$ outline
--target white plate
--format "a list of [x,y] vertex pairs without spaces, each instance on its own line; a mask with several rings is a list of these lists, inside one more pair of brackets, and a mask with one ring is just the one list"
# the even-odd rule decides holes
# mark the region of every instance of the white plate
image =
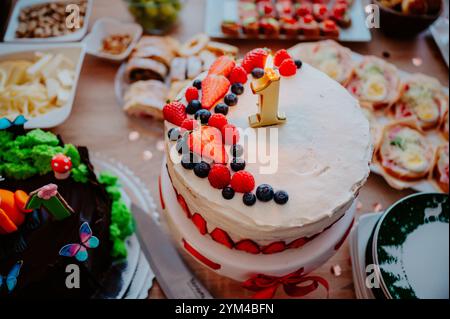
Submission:
[[[351,7],[350,14],[352,21],[352,25],[348,28],[340,28],[340,32],[339,41],[348,42],[369,42],[371,39],[371,32],[366,26],[365,22],[366,18],[362,1],[355,1]],[[206,32],[210,37],[217,38],[238,38],[247,39],[246,35],[234,36],[229,36],[222,33],[221,26],[225,14],[224,9],[224,3],[227,1],[207,0],[206,6],[205,23],[205,28]],[[296,39],[294,38],[280,35],[278,39]],[[312,40],[303,36],[298,36],[297,40]],[[267,39],[263,36],[260,36],[259,39]],[[229,1],[238,1],[236,0],[226,0]]]
[[349,236],[349,241],[350,253],[352,264],[352,269],[355,291],[357,299],[376,299],[371,290],[371,289],[367,287],[365,283],[366,273],[366,251],[369,240],[374,228],[375,228],[377,222],[383,213],[368,213],[361,216]]
[[[90,33],[83,40],[86,44],[86,52],[91,55],[101,58],[114,61],[121,61],[128,57],[134,47],[141,36],[143,31],[142,27],[135,23],[126,23],[110,18],[103,18],[96,21]],[[102,51],[103,38],[114,34],[128,34],[132,37],[132,41],[126,50],[119,55],[115,55],[103,52]]]
[[54,2],[60,2],[63,0],[18,0],[11,15],[6,32],[4,38],[5,42],[37,43],[50,42],[73,42],[80,41],[85,35],[88,29],[88,24],[89,20],[92,10],[93,0],[87,0],[87,8],[83,26],[78,30],[72,33],[66,35],[54,37],[44,38],[16,38],[16,31],[19,25],[19,21],[18,17],[22,8],[37,4],[47,3]]
[[75,80],[71,90],[69,99],[67,103],[61,107],[52,110],[45,114],[32,118],[27,118],[28,121],[25,125],[25,129],[44,128],[53,128],[63,123],[69,116],[71,112],[78,82],[85,54],[85,45],[81,43],[69,43],[65,44],[0,44],[0,61],[15,59],[32,59],[36,51],[43,52],[47,52],[55,54],[59,53],[62,54],[71,60],[75,66]]
[[440,17],[430,28],[431,33],[436,42],[437,46],[438,46],[448,67],[449,65],[449,18]]

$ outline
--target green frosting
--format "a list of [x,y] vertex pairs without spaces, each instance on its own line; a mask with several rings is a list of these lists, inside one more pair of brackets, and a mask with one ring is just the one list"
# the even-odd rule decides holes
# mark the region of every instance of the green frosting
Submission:
[[88,182],[88,178],[89,172],[87,166],[84,164],[80,164],[79,166],[72,169],[72,178],[77,182],[82,183],[86,183]]
[[79,152],[75,146],[68,144],[63,147],[59,146],[59,140],[56,135],[50,132],[44,132],[38,128],[16,138],[12,133],[5,131],[0,131],[0,174],[10,179],[21,180],[27,179],[36,175],[44,175],[52,171],[51,164],[52,157],[57,154],[62,153],[71,158],[74,172],[76,170],[76,181],[84,183],[88,182],[88,172],[87,168],[82,166]]
[[108,194],[112,201],[111,216],[110,235],[113,245],[111,253],[112,257],[120,259],[121,258],[125,258],[127,255],[126,242],[125,244],[126,238],[133,234],[135,230],[135,226],[131,211],[124,202],[121,195],[119,182],[117,177],[108,173],[102,173],[98,178],[100,183],[105,186]]

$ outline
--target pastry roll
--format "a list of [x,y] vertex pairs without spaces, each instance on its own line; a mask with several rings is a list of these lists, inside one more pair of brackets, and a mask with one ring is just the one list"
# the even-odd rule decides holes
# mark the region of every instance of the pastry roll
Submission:
[[187,77],[188,79],[192,79],[198,76],[202,71],[202,61],[199,57],[195,56],[192,56],[187,59]]
[[135,50],[131,56],[131,58],[141,58],[152,59],[164,64],[168,67],[170,67],[171,62],[174,57],[173,53],[165,48],[164,47],[150,46],[146,46]]
[[130,82],[134,82],[144,80],[156,80],[164,82],[165,78],[167,75],[168,71],[167,67],[163,64],[155,60],[142,58],[132,58],[128,63],[126,70],[126,77]]
[[168,92],[168,89],[165,84],[159,81],[151,80],[146,81],[139,81],[130,85],[124,96],[125,103],[124,110],[127,114],[132,115],[139,116],[143,115],[152,116],[157,119],[163,119],[162,109],[164,107]]
[[187,59],[182,57],[180,57],[172,60],[170,77],[171,81],[182,81],[186,79],[187,67]]

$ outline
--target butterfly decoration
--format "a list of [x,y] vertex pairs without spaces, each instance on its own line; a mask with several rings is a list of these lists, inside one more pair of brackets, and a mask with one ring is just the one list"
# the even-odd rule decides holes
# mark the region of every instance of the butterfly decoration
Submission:
[[23,263],[23,261],[18,261],[12,268],[7,276],[4,276],[0,275],[0,288],[1,290],[3,286],[5,283],[9,293],[11,293],[15,288],[17,284],[17,279],[19,275],[21,267],[22,267]]
[[26,118],[22,115],[20,115],[16,117],[14,121],[11,121],[7,118],[0,118],[0,130],[4,130],[14,126],[22,126],[27,122]]
[[92,231],[88,223],[84,222],[81,226],[79,231],[80,239],[80,243],[67,244],[60,249],[59,255],[66,257],[75,257],[78,261],[83,262],[88,259],[88,255],[87,248],[93,249],[98,247],[100,242],[97,237],[93,236]]

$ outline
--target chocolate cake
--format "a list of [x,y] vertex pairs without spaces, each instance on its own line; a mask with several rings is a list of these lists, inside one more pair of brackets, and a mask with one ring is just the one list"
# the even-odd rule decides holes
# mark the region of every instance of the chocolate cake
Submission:
[[[109,175],[102,175],[98,179],[94,173],[87,148],[63,144],[62,139],[52,134],[37,130],[26,133],[23,129],[14,128],[15,132],[7,131],[0,131],[0,298],[8,297],[33,298],[90,298],[102,288],[102,280],[114,259],[126,257],[125,238],[133,232],[133,222],[129,211],[121,200],[116,178]],[[31,198],[36,190],[46,185],[56,185],[59,198],[69,207],[70,216],[60,220],[46,208],[42,207],[25,212],[25,221],[14,231],[5,231],[5,221],[1,219],[2,212],[7,216],[8,204],[4,197],[21,190]],[[71,174],[65,179],[58,179],[49,161],[65,153],[71,160]],[[98,246],[89,248],[89,243],[80,238],[80,226],[86,223],[90,226],[92,233],[98,240]],[[77,265],[79,269],[79,288],[67,288],[66,281],[71,272],[66,269],[69,265]],[[64,255],[62,247],[75,243],[72,256]],[[87,249],[87,257],[85,261],[79,261],[78,251]],[[16,162],[12,161],[12,155],[16,155]],[[21,204],[15,196],[17,207]],[[21,170],[17,170],[16,164],[21,165]],[[21,270],[14,273],[14,268]],[[17,282],[14,286],[14,278]]]

